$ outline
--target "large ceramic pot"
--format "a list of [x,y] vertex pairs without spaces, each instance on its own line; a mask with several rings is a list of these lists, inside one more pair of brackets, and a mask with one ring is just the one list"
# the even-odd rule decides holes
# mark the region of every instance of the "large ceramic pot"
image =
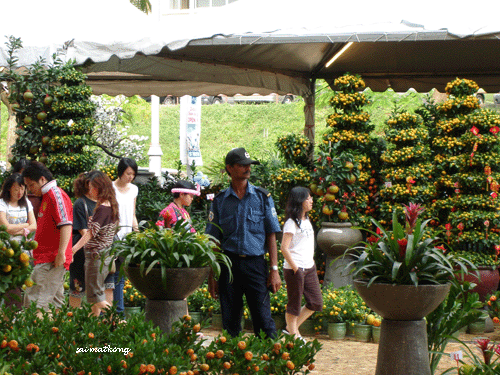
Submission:
[[210,271],[210,267],[196,268],[171,268],[166,270],[166,284],[163,283],[161,269],[157,268],[153,268],[148,274],[142,275],[139,267],[132,266],[128,266],[124,268],[128,277],[137,290],[146,296],[150,300],[183,300],[195,291],[204,281],[207,277]]
[[451,284],[435,285],[420,285],[416,286],[410,285],[403,285],[381,284],[373,283],[369,288],[366,281],[354,280],[354,286],[367,305],[385,319],[404,321],[409,321],[422,319],[427,315],[436,309],[445,298],[450,290]]
[[324,281],[325,285],[333,285],[334,288],[338,288],[352,285],[352,278],[351,269],[353,268],[348,265],[354,260],[346,250],[350,249],[362,241],[362,235],[360,229],[353,229],[351,223],[339,223],[323,222],[320,230],[317,236],[317,243],[319,248],[327,255],[326,260],[326,265]]
[[460,281],[466,281],[477,284],[475,288],[470,292],[477,292],[479,295],[481,301],[484,302],[487,296],[492,293],[496,291],[499,285],[499,270],[495,268],[494,270],[490,267],[478,267],[478,271],[469,271],[469,273],[464,275],[460,274],[456,274],[457,279]]
[[320,230],[317,236],[317,245],[326,255],[335,256],[342,255],[348,249],[354,246],[362,241],[362,234],[360,230],[352,228],[352,223],[345,222],[341,223],[323,222]]

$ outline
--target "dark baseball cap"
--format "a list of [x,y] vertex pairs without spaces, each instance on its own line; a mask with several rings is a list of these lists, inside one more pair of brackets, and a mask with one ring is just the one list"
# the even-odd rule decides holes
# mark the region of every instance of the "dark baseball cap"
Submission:
[[260,164],[260,162],[255,160],[251,159],[249,153],[243,148],[233,148],[226,156],[225,161],[226,165],[230,165],[239,164],[243,165],[256,164]]

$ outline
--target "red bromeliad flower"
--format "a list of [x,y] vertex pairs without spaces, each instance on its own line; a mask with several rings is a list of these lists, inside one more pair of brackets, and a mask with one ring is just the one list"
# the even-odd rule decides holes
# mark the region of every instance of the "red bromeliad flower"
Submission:
[[374,235],[370,235],[372,236],[367,237],[367,241],[371,244],[377,243],[380,239],[381,238]]
[[418,217],[425,209],[419,204],[409,203],[409,205],[402,205],[404,206],[405,216],[406,218],[407,228],[406,232],[409,234],[413,233],[413,230],[416,224]]
[[443,253],[446,253],[446,249],[445,249],[444,245],[439,245],[441,246],[437,246],[434,248],[442,250]]
[[401,260],[404,259],[404,258],[406,254],[406,249],[408,242],[409,241],[405,238],[397,240],[398,246],[399,244],[399,255]]
[[491,127],[489,131],[493,134],[497,134],[500,130],[500,128],[497,126],[493,126],[495,127]]
[[494,343],[490,345],[489,346],[490,340],[488,339],[480,339],[476,340],[477,347],[479,347],[482,352],[484,361],[486,365],[489,365],[491,360],[492,352],[494,348],[495,344]]
[[473,126],[470,130],[473,134],[477,136],[479,133],[479,129],[477,127]]

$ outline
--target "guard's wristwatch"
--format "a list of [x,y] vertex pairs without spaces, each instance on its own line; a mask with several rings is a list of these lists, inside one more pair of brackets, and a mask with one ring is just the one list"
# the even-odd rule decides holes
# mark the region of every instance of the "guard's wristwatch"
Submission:
[[278,270],[278,266],[274,265],[275,266],[271,266],[271,269],[277,271]]

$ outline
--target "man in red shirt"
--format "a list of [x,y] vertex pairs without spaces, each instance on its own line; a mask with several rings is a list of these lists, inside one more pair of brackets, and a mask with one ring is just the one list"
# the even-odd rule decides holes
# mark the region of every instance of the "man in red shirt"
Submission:
[[25,184],[33,194],[43,196],[37,220],[37,230],[35,236],[38,246],[33,252],[34,261],[35,265],[32,276],[35,285],[26,289],[24,305],[28,306],[35,301],[38,308],[47,310],[50,303],[59,309],[64,302],[63,289],[64,277],[72,260],[72,247],[71,243],[73,214],[71,200],[63,190],[59,188],[50,171],[40,162],[32,161],[23,172]]

